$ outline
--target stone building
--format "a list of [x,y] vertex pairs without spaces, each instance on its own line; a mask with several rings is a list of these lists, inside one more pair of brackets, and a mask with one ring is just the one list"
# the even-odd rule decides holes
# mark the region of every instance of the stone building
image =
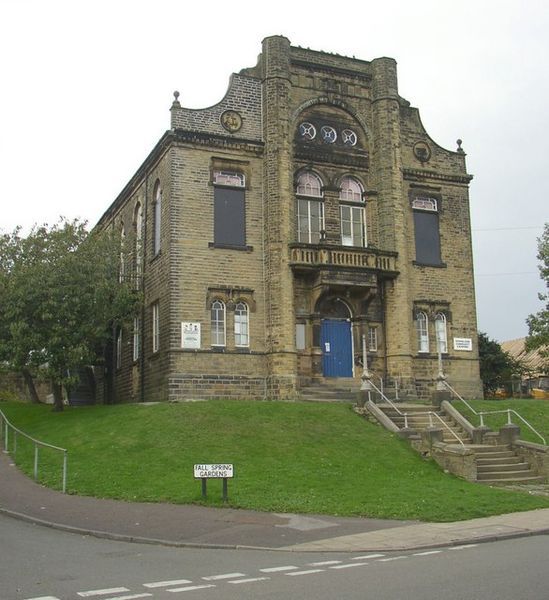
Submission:
[[132,273],[143,292],[144,308],[131,331],[116,331],[106,381],[106,400],[129,401],[211,397],[298,398],[301,388],[315,379],[347,378],[359,388],[364,335],[372,371],[386,382],[396,379],[409,397],[423,397],[432,391],[437,371],[437,348],[440,343],[445,371],[450,382],[465,396],[480,396],[468,188],[470,180],[459,141],[457,151],[444,150],[427,135],[416,108],[398,94],[396,63],[391,57],[366,61],[292,46],[283,36],[265,38],[257,65],[232,75],[226,96],[216,105],[200,110],[183,108],[176,91],[171,109],[171,125],[97,225],[101,228],[115,227],[134,249]]

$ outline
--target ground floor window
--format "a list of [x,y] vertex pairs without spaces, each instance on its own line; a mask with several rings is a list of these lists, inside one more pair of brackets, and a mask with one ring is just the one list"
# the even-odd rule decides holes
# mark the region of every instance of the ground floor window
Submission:
[[418,312],[416,316],[416,323],[418,339],[418,352],[423,353],[429,353],[429,343],[428,322],[428,318],[426,312]]
[[368,347],[368,351],[375,352],[378,350],[378,344],[377,327],[368,327],[367,340]]
[[235,305],[234,322],[235,346],[240,347],[249,347],[249,313],[247,304],[240,302]]
[[435,329],[437,345],[437,351],[440,351],[442,353],[448,353],[447,336],[446,316],[442,313],[438,313],[435,317]]
[[212,346],[224,347],[226,343],[225,310],[225,304],[218,300],[217,300],[212,303],[211,310],[211,342]]
[[160,345],[160,325],[159,302],[152,303],[152,352],[155,353],[159,351]]

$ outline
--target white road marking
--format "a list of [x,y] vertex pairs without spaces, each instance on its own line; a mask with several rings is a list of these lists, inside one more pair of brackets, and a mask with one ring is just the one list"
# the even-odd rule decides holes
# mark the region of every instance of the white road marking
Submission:
[[43,597],[38,597],[26,599],[27,600],[60,600],[59,598],[50,596],[41,596]]
[[454,546],[447,549],[452,550],[459,550],[463,549],[472,548],[478,546],[478,544],[465,544],[467,545]]
[[103,589],[87,591],[83,592],[76,592],[81,597],[89,597],[100,596],[118,593],[123,592],[129,592],[130,590],[124,587],[119,587],[117,588]]
[[308,562],[308,566],[326,566],[340,564],[343,562],[340,560],[333,560],[331,561],[325,561],[309,563]]
[[358,560],[369,559],[380,558],[385,556],[385,554],[378,553],[374,553],[372,554],[365,555],[354,557],[353,556],[352,560]]
[[179,579],[181,580],[163,581],[148,583],[143,584],[143,586],[149,588],[153,588],[166,587],[174,585],[179,585],[192,583],[192,580],[183,579]]
[[398,560],[407,558],[407,556],[401,555],[402,556],[390,557],[381,559],[380,558],[378,562],[386,562]]
[[326,571],[323,569],[315,569],[311,570],[299,571],[289,572],[285,574],[288,576],[298,576],[311,574],[323,572]]
[[198,590],[203,589],[217,587],[213,584],[209,584],[205,585],[202,585],[190,586],[179,588],[170,589],[166,590],[166,591],[174,593],[178,593],[181,592]]
[[230,573],[228,574],[223,574],[212,576],[202,577],[203,580],[210,581],[238,578],[247,576],[243,573]]
[[136,594],[120,596],[113,597],[108,599],[109,600],[132,600],[140,598],[148,597],[152,597],[152,594],[148,593],[139,593],[141,594]]
[[364,566],[368,564],[367,562],[358,562],[354,563],[351,563],[338,565],[330,567],[332,569],[343,569],[357,567]]
[[299,567],[287,565],[289,566],[284,566],[268,568],[260,569],[260,572],[267,573],[271,573],[284,571],[297,570],[298,568]]
[[259,577],[255,578],[243,579],[229,581],[228,583],[232,584],[236,584],[249,583],[261,581],[270,580],[270,577]]
[[443,552],[440,550],[431,550],[433,551],[428,551],[416,553],[413,554],[413,556],[426,556],[441,553]]

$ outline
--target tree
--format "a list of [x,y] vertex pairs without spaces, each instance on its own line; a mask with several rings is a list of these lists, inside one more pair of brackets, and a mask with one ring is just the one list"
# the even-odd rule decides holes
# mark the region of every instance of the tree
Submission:
[[[547,359],[549,358],[549,294],[543,294],[539,293],[538,298],[546,304],[540,311],[528,317],[527,322],[529,329],[529,335],[526,340],[526,349],[529,350],[539,349],[539,354]],[[546,288],[549,288],[549,223],[545,223],[543,235],[538,240],[538,252],[537,257],[540,262],[539,267],[540,275],[541,279],[545,282]]]
[[513,378],[520,375],[522,368],[520,363],[503,350],[498,342],[489,338],[486,333],[478,332],[478,339],[480,374],[483,384],[485,394],[493,394],[499,388],[506,387]]
[[54,409],[63,410],[62,389],[74,382],[74,375],[79,367],[95,364],[102,355],[114,327],[121,327],[130,322],[139,305],[139,298],[130,279],[120,278],[120,266],[124,251],[119,237],[108,233],[87,232],[85,222],[61,220],[57,225],[34,228],[26,238],[20,236],[20,230],[1,236],[0,244],[0,357],[13,368],[28,376],[40,371],[52,380],[54,395]]

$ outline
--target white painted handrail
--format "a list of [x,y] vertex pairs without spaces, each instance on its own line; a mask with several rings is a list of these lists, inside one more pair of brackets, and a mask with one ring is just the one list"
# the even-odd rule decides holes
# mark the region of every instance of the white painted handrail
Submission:
[[487,415],[507,413],[508,417],[508,424],[512,424],[511,414],[513,414],[523,423],[536,435],[543,441],[543,445],[547,445],[545,438],[525,419],[516,411],[513,409],[507,409],[492,411],[477,411],[449,385],[446,380],[443,380],[444,385],[461,401],[464,403],[471,412],[479,417],[481,426],[484,426],[484,415]]
[[18,434],[30,440],[34,445],[34,479],[37,480],[38,476],[38,461],[39,455],[38,450],[39,446],[50,448],[63,453],[62,484],[62,492],[66,494],[67,474],[67,459],[68,453],[67,449],[61,448],[36,439],[27,434],[11,424],[4,413],[0,409],[0,422],[4,422],[0,427],[0,433],[4,438],[4,452],[9,453],[9,430],[13,430],[13,452],[15,457],[17,450],[17,436]]

